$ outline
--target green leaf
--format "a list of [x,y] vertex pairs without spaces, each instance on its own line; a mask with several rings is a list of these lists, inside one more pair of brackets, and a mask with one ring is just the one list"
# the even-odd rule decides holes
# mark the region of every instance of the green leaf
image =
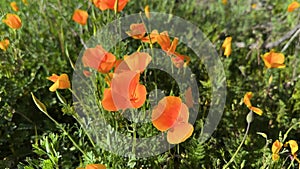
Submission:
[[31,91],[32,98],[34,102],[39,109],[40,110],[45,113],[47,113],[47,111],[46,107],[41,101],[36,98],[32,92]]

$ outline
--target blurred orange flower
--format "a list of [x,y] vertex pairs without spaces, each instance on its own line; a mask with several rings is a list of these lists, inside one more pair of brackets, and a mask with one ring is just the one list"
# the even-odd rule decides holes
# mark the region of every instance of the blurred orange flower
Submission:
[[147,92],[145,86],[139,83],[140,74],[137,73],[133,71],[126,71],[128,72],[123,72],[118,74],[114,74],[114,75],[111,81],[111,87],[104,90],[104,94],[102,102],[102,105],[105,110],[112,111],[124,110],[130,108],[138,108],[142,106],[146,100],[146,96]]
[[70,82],[67,74],[62,74],[59,76],[55,74],[52,74],[52,76],[46,78],[49,80],[55,83],[48,89],[52,92],[56,91],[58,89],[65,89],[70,88]]
[[93,0],[94,5],[98,8],[103,11],[103,10],[112,9],[110,10],[115,10],[115,8],[116,2],[118,7],[117,10],[118,12],[122,11],[128,2],[130,0]]
[[6,15],[6,19],[3,19],[2,22],[6,24],[8,26],[13,29],[18,29],[22,26],[22,22],[18,15],[14,14],[7,13],[9,14]]
[[231,53],[232,52],[231,45],[232,37],[226,37],[226,39],[224,41],[222,45],[222,47],[224,50],[224,54],[227,58]]
[[27,0],[22,0],[22,1],[25,5],[29,5],[28,4]]
[[189,112],[187,106],[183,103],[182,103],[180,98],[179,97],[171,96],[167,96],[158,102],[158,105],[153,109],[152,114],[152,122],[153,124],[158,130],[163,131],[167,131],[167,141],[171,144],[178,144],[185,141],[187,139],[192,135],[194,129],[192,125],[188,123],[189,116]]
[[290,3],[287,9],[288,12],[292,12],[296,9],[300,7],[300,4],[298,2],[294,1],[291,3]]
[[252,92],[248,92],[244,95],[244,99],[243,100],[245,105],[252,111],[261,116],[263,112],[262,111],[262,110],[256,107],[252,106],[252,104],[251,104],[250,100],[252,97]]
[[103,49],[101,45],[98,45],[94,48],[90,48],[86,49],[83,55],[82,60],[84,66],[87,67],[93,68],[102,73],[108,73],[113,67],[116,60],[116,57],[111,53],[110,53]]
[[149,5],[146,5],[144,9],[146,17],[149,19],[150,17],[150,12]]
[[130,31],[125,32],[130,36],[135,39],[141,39],[145,36],[146,32],[146,29],[144,24],[143,23],[139,24],[131,24],[130,27]]
[[106,169],[106,166],[101,164],[88,164],[88,166],[87,164],[85,168],[81,167],[75,169]]
[[262,57],[266,67],[269,68],[284,68],[285,66],[285,64],[283,64],[285,59],[285,56],[281,53],[277,53],[272,50],[269,52],[264,54]]
[[72,17],[73,20],[78,23],[82,25],[86,25],[88,17],[88,13],[86,11],[78,9],[77,8],[74,12],[73,16]]
[[15,1],[10,3],[11,8],[15,11],[19,11],[19,9],[16,2]]
[[0,49],[3,49],[1,50],[6,51],[10,43],[8,39],[3,39],[5,40],[0,41]]
[[272,145],[272,150],[271,148],[272,152],[272,159],[273,161],[277,161],[280,157],[279,155],[279,151],[280,151],[283,145],[283,143],[282,143],[278,140],[276,140]]

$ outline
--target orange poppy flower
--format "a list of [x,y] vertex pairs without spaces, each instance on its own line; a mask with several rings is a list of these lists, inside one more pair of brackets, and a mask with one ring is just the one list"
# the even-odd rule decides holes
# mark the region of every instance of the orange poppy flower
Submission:
[[285,66],[285,64],[283,64],[285,59],[285,56],[281,53],[277,53],[272,50],[271,51],[263,55],[262,57],[266,67],[269,68],[284,68]]
[[222,47],[224,50],[224,54],[227,58],[231,53],[232,49],[231,50],[231,45],[232,37],[226,37],[226,38],[223,43],[222,46]]
[[187,139],[192,135],[194,129],[192,125],[188,123],[189,114],[187,106],[183,103],[182,103],[180,98],[173,96],[168,96],[160,100],[157,106],[153,109],[152,114],[152,122],[153,124],[158,130],[163,131],[167,131],[167,141],[171,144],[178,144],[185,141]]
[[138,73],[142,73],[146,68],[150,62],[151,62],[152,58],[148,53],[142,52],[136,52],[128,56],[124,56],[124,60],[122,62],[118,63],[118,65],[115,70],[115,73],[119,73],[127,71],[134,71]]
[[103,10],[112,9],[110,10],[115,10],[115,8],[116,2],[118,7],[117,10],[118,12],[122,11],[128,2],[130,0],[93,0],[94,5],[98,8],[103,11]]
[[74,12],[73,16],[72,17],[73,20],[78,23],[82,25],[86,25],[88,17],[88,13],[86,11],[78,9],[77,8]]
[[104,90],[104,96],[102,100],[102,105],[104,109],[110,111],[114,111],[123,110],[129,108],[138,108],[142,106],[146,100],[146,96],[147,92],[145,86],[139,83],[140,74],[133,71],[129,71],[120,73],[117,74],[115,73],[111,81],[110,88]]
[[99,72],[104,73],[108,73],[112,68],[113,67],[116,60],[116,57],[111,53],[110,53],[103,49],[101,45],[98,45],[94,48],[90,48],[86,49],[83,55],[82,60],[84,66],[96,69]]
[[52,92],[56,91],[58,89],[65,89],[70,88],[70,82],[67,74],[62,74],[59,76],[55,74],[51,74],[53,75],[47,78],[47,79],[55,83],[48,89]]
[[10,43],[8,39],[3,39],[5,40],[0,41],[0,49],[2,49],[3,51],[7,51],[6,50],[8,47]]
[[146,5],[144,9],[146,17],[149,19],[150,19],[150,12],[149,5]]
[[[177,68],[179,68],[183,67],[184,64],[188,64],[190,60],[191,59],[187,56],[182,55],[176,52],[175,51],[177,47],[178,43],[178,39],[179,38],[175,37],[171,44],[171,41],[167,32],[166,31],[161,33],[159,34],[161,35],[157,36],[157,41],[160,46],[161,46],[162,50],[163,50],[169,55],[173,55],[176,57],[172,58],[172,61]],[[186,60],[186,62],[183,61]]]
[[135,39],[142,39],[146,33],[146,29],[144,24],[142,23],[140,24],[131,24],[130,27],[130,31],[125,32],[131,37]]
[[86,166],[86,167],[84,168],[80,167],[75,169],[106,169],[106,166],[101,164],[89,164],[87,165]]
[[298,2],[294,1],[291,3],[290,3],[287,9],[288,12],[292,12],[296,9],[300,7],[300,4]]
[[13,29],[18,29],[22,26],[22,22],[18,15],[14,14],[10,14],[10,13],[6,15],[6,19],[3,19],[2,22],[6,24],[8,26]]
[[227,0],[222,0],[222,4],[226,5],[228,2]]
[[278,140],[276,140],[272,145],[272,150],[271,148],[272,152],[272,159],[273,161],[277,161],[280,157],[279,155],[279,151],[280,151],[283,145],[283,143],[282,143]]
[[10,4],[11,8],[15,11],[19,11],[19,9],[16,2],[11,2]]
[[149,43],[153,44],[157,42],[157,38],[159,35],[158,31],[157,30],[153,30],[152,32],[141,39],[141,41],[145,43]]
[[262,110],[256,107],[252,106],[252,104],[251,104],[250,100],[252,97],[252,92],[248,92],[244,95],[244,99],[243,100],[245,105],[252,111],[261,116],[263,112],[262,111]]

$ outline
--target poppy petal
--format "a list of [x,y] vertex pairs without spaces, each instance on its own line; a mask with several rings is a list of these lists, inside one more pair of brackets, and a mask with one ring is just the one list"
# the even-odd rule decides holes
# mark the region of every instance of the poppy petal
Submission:
[[175,126],[167,132],[167,141],[171,144],[178,144],[185,141],[187,139],[191,136],[194,130],[194,126],[188,123],[182,123]]
[[90,164],[86,165],[85,169],[106,169],[106,166],[101,164]]
[[251,107],[250,110],[251,110],[257,114],[261,116],[263,113],[264,112],[260,109],[256,107]]
[[152,120],[153,124],[157,129],[161,131],[165,131],[171,128],[176,122],[179,116],[179,115],[181,108],[181,99],[177,97],[173,96],[168,96],[159,101],[157,106],[152,110]]
[[101,102],[104,109],[108,111],[117,111],[117,109],[115,105],[114,106],[114,102],[112,96],[111,88],[108,88],[104,89],[104,91],[103,98]]

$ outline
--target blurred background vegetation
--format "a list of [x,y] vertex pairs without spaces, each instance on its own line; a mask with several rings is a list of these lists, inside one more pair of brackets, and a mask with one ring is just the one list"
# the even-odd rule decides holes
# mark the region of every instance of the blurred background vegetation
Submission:
[[[197,25],[214,45],[220,55],[226,74],[227,91],[226,106],[221,121],[213,135],[205,144],[199,144],[195,137],[197,133],[190,139],[176,147],[185,155],[179,154],[175,151],[146,159],[131,159],[120,157],[109,152],[94,150],[85,137],[81,128],[70,115],[71,107],[61,105],[55,94],[50,92],[48,88],[53,84],[45,78],[54,73],[67,73],[72,78],[72,67],[71,62],[75,62],[83,46],[81,40],[85,42],[94,35],[94,29],[99,29],[114,19],[114,11],[100,11],[90,1],[58,0],[31,0],[27,6],[20,0],[15,0],[20,9],[17,13],[12,11],[9,1],[1,1],[0,6],[0,18],[3,19],[7,13],[15,13],[19,15],[23,24],[21,30],[13,31],[3,23],[0,24],[0,40],[8,38],[11,44],[6,52],[0,50],[0,168],[6,167],[11,168],[56,168],[76,168],[82,163],[103,163],[112,168],[221,168],[231,157],[241,142],[247,124],[245,119],[248,112],[247,108],[242,102],[243,95],[250,90],[254,93],[253,105],[260,107],[265,113],[261,116],[255,116],[245,143],[232,164],[232,168],[259,168],[267,165],[272,168],[287,167],[289,163],[283,164],[285,159],[277,163],[271,162],[271,143],[277,139],[292,125],[299,121],[300,100],[299,67],[299,35],[294,39],[288,38],[281,43],[271,48],[279,52],[286,46],[284,53],[286,68],[267,70],[264,66],[261,55],[269,51],[268,45],[272,42],[276,42],[299,24],[300,10],[289,13],[286,9],[291,1],[281,0],[248,1],[230,0],[225,4],[220,0],[178,0],[174,1],[148,0],[131,0],[120,14],[122,16],[142,12],[146,4],[150,6],[151,11],[174,14]],[[71,135],[88,154],[88,158],[83,157],[61,130],[41,112],[37,109],[31,98],[30,92],[34,93],[46,106],[52,117],[62,124]],[[72,13],[78,8],[85,10],[94,17],[89,18],[87,26],[83,27],[72,21]],[[222,55],[221,46],[226,36],[232,36],[232,54],[227,58]],[[299,130],[292,130],[287,137],[299,141],[300,135]],[[71,105],[72,96],[69,91],[60,91]],[[268,137],[267,142],[265,138],[257,134],[257,132],[265,133]],[[209,109],[208,105],[202,104],[201,110]],[[211,86],[202,85],[203,90],[209,90]],[[199,65],[191,65],[194,71]],[[201,118],[195,124],[201,126]],[[269,81],[271,74],[273,79]]]

